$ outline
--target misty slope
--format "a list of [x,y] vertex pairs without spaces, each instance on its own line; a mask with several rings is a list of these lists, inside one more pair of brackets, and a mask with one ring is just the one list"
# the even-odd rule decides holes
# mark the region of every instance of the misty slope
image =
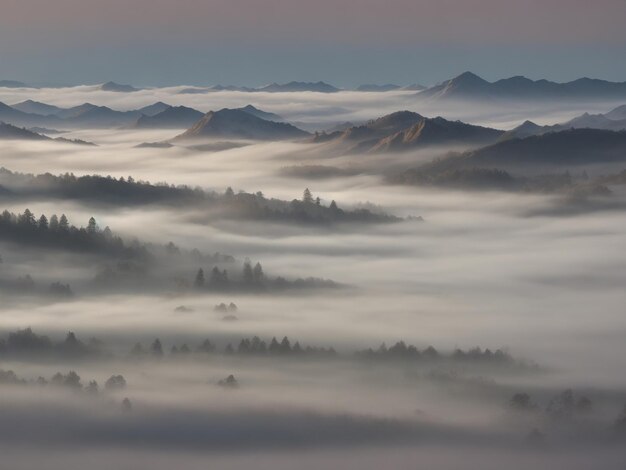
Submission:
[[545,80],[534,81],[522,76],[517,76],[499,80],[494,82],[489,82],[470,72],[466,72],[458,76],[421,92],[416,95],[419,99],[438,100],[507,100],[552,99],[556,100],[575,99],[626,98],[626,82],[611,82],[603,80],[584,78],[565,83],[558,83]]
[[436,160],[421,169],[432,171],[479,168],[517,169],[527,172],[535,172],[548,168],[566,170],[573,166],[588,165],[603,163],[626,163],[626,131],[617,132],[593,129],[573,129],[564,131],[548,133],[542,135],[510,139],[476,150],[464,153],[460,155]]
[[183,106],[172,106],[152,116],[142,115],[135,123],[132,127],[141,129],[154,128],[185,128],[191,126],[203,117],[203,113],[194,109]]
[[609,112],[604,114],[604,116],[610,119],[617,120],[626,120],[626,104],[619,106],[616,108]]
[[181,135],[174,137],[176,141],[192,140],[205,138],[220,137],[260,140],[274,140],[300,138],[308,135],[308,133],[289,124],[269,121],[260,118],[240,109],[229,109],[225,108],[216,112],[212,111],[206,114],[193,126]]
[[95,146],[93,143],[78,139],[70,139],[62,137],[52,138],[24,128],[20,128],[0,121],[0,139],[9,140],[20,140],[43,141],[49,141],[69,143],[73,144]]
[[273,92],[297,92],[308,91],[324,93],[333,93],[339,91],[339,89],[331,85],[321,81],[315,83],[311,82],[301,82],[294,81],[284,84],[273,83],[266,86],[257,88],[256,91]]
[[364,125],[352,127],[343,131],[331,133],[316,134],[312,141],[316,143],[328,142],[333,145],[346,148],[351,151],[372,152],[385,152],[404,151],[423,146],[450,144],[485,144],[493,142],[501,135],[503,131],[471,125],[457,121],[449,121],[440,117],[434,118],[427,118],[419,114],[407,111],[399,111],[368,122]]
[[28,130],[23,128],[19,128],[10,124],[5,123],[0,121],[0,139],[8,139],[31,140],[51,140],[47,137],[39,134]]

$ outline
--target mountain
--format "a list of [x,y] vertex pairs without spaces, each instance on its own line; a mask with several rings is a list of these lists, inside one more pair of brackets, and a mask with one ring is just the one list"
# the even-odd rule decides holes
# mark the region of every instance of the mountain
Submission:
[[24,112],[7,105],[4,103],[0,102],[0,121],[11,124],[15,126],[34,127],[46,127],[48,126],[53,127],[59,123],[60,121],[56,116],[44,116],[37,114]]
[[76,107],[66,108],[61,110],[56,113],[57,116],[62,119],[74,118],[79,116],[86,112],[97,108],[99,106],[89,103],[83,103],[82,105],[74,106]]
[[44,103],[35,101],[29,99],[25,101],[11,105],[12,108],[27,113],[37,114],[45,116],[50,115],[55,115],[63,110],[62,108]]
[[522,76],[517,76],[490,82],[470,72],[465,72],[463,74],[420,92],[416,95],[419,99],[438,100],[541,100],[549,99],[554,100],[579,99],[613,99],[626,97],[626,82],[611,82],[602,80],[583,78],[565,83],[557,83],[542,79],[534,81]]
[[263,87],[257,88],[257,91],[274,92],[297,92],[308,91],[326,93],[332,93],[340,91],[339,89],[331,85],[321,81],[315,83],[311,82],[301,82],[294,81],[284,84],[273,83]]
[[255,91],[253,88],[243,87],[231,85],[218,85],[220,84],[210,87],[211,92],[212,91],[231,91],[250,92]]
[[282,117],[274,113],[264,111],[257,108],[251,105],[246,106],[241,108],[236,108],[253,115],[257,117],[265,120],[279,122],[283,121]]
[[504,133],[500,130],[467,124],[459,121],[450,121],[440,117],[430,119],[424,118],[409,128],[381,140],[370,150],[374,152],[384,152],[403,151],[420,146],[465,144],[476,145],[483,145],[494,142]]
[[20,128],[0,121],[0,139],[8,139],[31,140],[49,140],[49,138],[45,136],[39,134],[28,130],[24,128]]
[[65,118],[63,122],[72,127],[85,128],[109,128],[114,127],[127,126],[136,121],[142,115],[137,111],[117,111],[105,106],[95,106],[88,103],[72,109],[79,111],[69,117]]
[[626,131],[619,132],[595,129],[572,129],[522,138],[514,138],[472,151],[456,156],[440,159],[420,167],[421,170],[436,172],[477,168],[495,168],[508,171],[517,170],[526,174],[557,170],[564,171],[574,166],[616,163],[623,165],[626,161]]
[[498,130],[471,125],[457,121],[449,121],[440,117],[434,118],[427,118],[417,113],[406,111],[399,111],[368,122],[364,125],[351,127],[343,131],[317,134],[312,138],[312,142],[321,143],[326,142],[334,146],[353,152],[376,152],[403,151],[422,146],[450,144],[485,144],[495,142],[503,132]]
[[28,87],[28,85],[24,83],[19,81],[9,80],[0,80],[0,87],[9,88],[24,88]]
[[385,84],[381,85],[375,84],[364,84],[357,87],[355,91],[370,92],[381,92],[397,90],[403,87],[393,84]]
[[421,98],[429,98],[434,100],[443,99],[454,99],[481,98],[489,95],[490,83],[470,72],[466,72],[456,77],[440,84],[422,91],[417,95]]
[[225,109],[216,112],[212,111],[204,115],[198,122],[185,132],[174,139],[178,141],[220,137],[240,139],[269,140],[294,139],[305,136],[309,134],[289,124],[264,120],[240,109]]
[[523,138],[543,133],[545,126],[541,126],[527,119],[525,122],[511,130],[506,132],[502,135],[502,140],[513,138]]
[[193,87],[188,87],[176,92],[179,94],[204,94],[206,93],[211,90],[209,88]]
[[151,128],[188,128],[204,116],[202,112],[183,106],[172,106],[153,116],[143,115],[138,118],[133,127],[142,129]]
[[[204,113],[188,107],[180,106],[172,107],[170,106],[161,112],[153,116],[141,116],[132,127],[139,128],[188,128],[203,118]],[[279,122],[283,120],[279,115],[261,110],[251,105],[236,109],[268,121],[275,121]]]
[[99,89],[103,91],[118,92],[125,92],[123,93],[131,92],[135,92],[140,90],[130,85],[120,84],[110,81],[100,85]]
[[[582,115],[574,118],[564,123],[556,126],[564,129],[575,128],[586,128],[612,130],[622,130],[626,129],[626,119],[618,120],[610,119],[602,114],[591,114],[585,113]],[[554,127],[553,125],[548,127]]]
[[423,85],[415,83],[416,84],[413,84],[402,87],[402,90],[413,91],[421,91],[427,89],[427,87]]
[[527,137],[531,135],[539,135],[551,132],[557,132],[570,129],[580,129],[585,128],[611,130],[617,131],[626,130],[626,105],[623,105],[604,114],[593,114],[585,113],[566,122],[553,125],[541,126],[529,121],[524,122],[523,124],[505,133],[503,139]]
[[153,116],[162,112],[171,107],[171,106],[165,103],[159,101],[151,105],[146,106],[139,109],[137,111],[142,114],[146,116]]

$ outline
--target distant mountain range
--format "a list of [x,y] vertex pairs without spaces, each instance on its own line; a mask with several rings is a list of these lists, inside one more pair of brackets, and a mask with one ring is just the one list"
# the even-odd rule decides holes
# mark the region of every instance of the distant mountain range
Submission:
[[[48,127],[55,128],[59,127],[80,128],[110,128],[128,125],[136,120],[141,116],[141,112],[137,110],[129,111],[116,111],[104,106],[99,106],[89,103],[70,108],[61,108],[30,100],[16,104],[14,108],[0,102],[0,120],[17,126],[32,127]],[[39,111],[39,113],[32,112]]]
[[517,76],[492,82],[487,81],[469,71],[442,83],[419,92],[416,97],[421,100],[438,101],[442,100],[477,101],[524,100],[611,99],[626,98],[626,82],[611,82],[597,79],[583,78],[565,83],[558,83],[542,79],[535,81],[522,76]]
[[416,91],[420,91],[426,89],[427,87],[418,84],[414,84],[406,86],[402,86],[393,84],[385,84],[381,85],[373,84],[365,84],[357,87],[355,91],[372,92],[382,92],[398,90]]
[[[111,128],[125,127],[146,129],[151,128],[176,128],[181,129],[188,128],[201,119],[205,114],[195,109],[182,106],[174,107],[162,102],[158,102],[135,110],[125,111],[119,111],[103,106],[99,106],[89,103],[69,108],[62,108],[44,103],[31,100],[26,100],[10,106],[0,102],[0,120],[14,125],[30,128]],[[251,105],[247,105],[239,110],[268,121],[283,121],[282,117],[276,114],[259,109]]]
[[314,82],[301,82],[294,81],[284,84],[273,83],[256,89],[257,91],[270,92],[301,92],[308,91],[326,93],[332,93],[340,91],[340,89],[321,81],[313,83]]
[[225,138],[263,140],[277,140],[301,138],[310,134],[289,124],[265,120],[241,109],[224,109],[217,111],[212,111],[206,114],[196,123],[184,133],[176,137],[173,141],[190,141],[216,137]]
[[178,92],[180,94],[200,94],[219,91],[257,92],[270,92],[274,93],[283,92],[309,92],[332,93],[340,91],[340,89],[331,85],[321,81],[317,82],[301,82],[293,81],[285,84],[272,83],[264,86],[254,88],[228,85],[217,85],[209,87],[191,87],[185,88]]
[[[193,125],[206,115],[198,110],[182,106],[173,107],[169,106],[162,111],[152,116],[141,116],[132,127],[137,128],[187,128]],[[236,109],[265,120],[279,122],[283,120],[279,115],[261,110],[251,105]]]
[[549,132],[557,132],[570,129],[582,129],[586,128],[593,129],[613,130],[615,131],[626,130],[626,105],[622,105],[604,114],[593,114],[585,113],[566,122],[553,125],[541,126],[536,124],[531,121],[526,121],[519,126],[505,133],[503,139],[528,137],[528,136],[545,134]]
[[315,143],[327,143],[337,148],[351,152],[389,152],[406,151],[416,148],[434,145],[454,145],[458,144],[483,145],[494,142],[502,135],[504,131],[467,124],[459,121],[450,121],[440,117],[428,118],[416,113],[408,111],[399,111],[368,122],[364,125],[351,127],[342,131],[338,131],[331,133],[318,133],[310,140]]

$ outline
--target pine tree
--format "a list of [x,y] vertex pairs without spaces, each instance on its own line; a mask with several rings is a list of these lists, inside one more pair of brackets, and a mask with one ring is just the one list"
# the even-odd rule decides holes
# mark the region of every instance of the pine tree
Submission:
[[39,229],[40,230],[44,231],[48,229],[49,227],[48,221],[45,215],[43,214],[42,214],[39,219],[37,224]]
[[273,337],[270,343],[268,350],[271,354],[278,353],[280,350],[280,345],[277,341],[275,337]]
[[313,203],[313,198],[310,190],[308,189],[310,188],[305,188],[304,192],[303,193],[303,201],[305,204],[309,204]]
[[159,339],[158,338],[152,343],[151,348],[151,352],[153,356],[158,357],[162,357],[163,355],[163,350],[162,345]]
[[35,218],[32,212],[28,209],[26,209],[20,218],[20,222],[24,225],[29,226],[31,227],[35,225]]
[[94,235],[97,231],[97,226],[96,221],[94,217],[90,217],[87,227],[87,233]]
[[248,284],[251,284],[254,280],[254,276],[251,264],[249,259],[246,259],[243,266],[243,281]]
[[65,214],[62,214],[62,215],[59,220],[59,224],[58,227],[60,231],[68,231],[69,229],[69,222]]
[[286,336],[285,336],[281,342],[280,345],[280,352],[283,354],[287,354],[291,352],[291,347],[290,342]]
[[58,230],[59,226],[59,222],[58,218],[56,214],[53,214],[50,219],[49,224],[49,228],[51,231],[55,231]]
[[259,283],[263,281],[264,275],[263,268],[259,262],[257,262],[253,269],[253,275],[254,281],[255,283]]
[[202,268],[200,268],[197,273],[195,278],[194,285],[196,288],[200,288],[204,287],[205,283],[205,281],[204,272]]

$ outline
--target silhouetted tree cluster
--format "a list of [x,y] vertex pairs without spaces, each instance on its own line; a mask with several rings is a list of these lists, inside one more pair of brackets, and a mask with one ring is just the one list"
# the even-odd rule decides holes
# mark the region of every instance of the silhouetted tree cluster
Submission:
[[235,377],[232,374],[227,377],[218,381],[218,385],[225,388],[238,388],[239,384]]
[[262,340],[257,335],[252,338],[242,338],[236,349],[229,343],[224,350],[226,354],[250,355],[263,356],[267,355],[282,356],[295,356],[304,355],[327,356],[335,356],[337,352],[332,348],[312,347],[310,346],[302,347],[298,341],[292,344],[286,335],[280,342],[274,337],[270,340],[269,344]]
[[237,305],[232,302],[229,303],[231,304],[226,305],[226,304],[222,302],[221,304],[215,305],[214,310],[218,312],[225,313],[234,313],[238,311],[238,309]]
[[389,348],[383,343],[379,348],[375,350],[371,348],[356,352],[357,356],[367,359],[391,359],[414,360],[449,360],[475,362],[491,364],[505,364],[514,362],[513,358],[507,353],[499,349],[493,352],[488,348],[484,350],[478,347],[465,351],[457,348],[452,354],[446,355],[438,352],[432,345],[422,350],[412,345],[408,345],[403,341],[399,341]]
[[13,357],[38,357],[42,358],[55,356],[60,357],[81,359],[101,354],[100,345],[98,341],[93,339],[86,344],[79,340],[73,332],[69,332],[63,342],[53,343],[48,336],[35,334],[31,328],[27,328],[9,333],[6,340],[0,338],[0,356]]
[[[585,415],[592,411],[593,406],[591,400],[586,396],[576,396],[572,389],[567,389],[550,399],[543,411],[546,417],[558,421],[568,421],[578,416]],[[508,405],[511,410],[524,413],[533,412],[538,413],[542,411],[541,406],[534,401],[528,393],[520,392],[522,393],[515,393],[509,401]]]
[[148,258],[149,254],[145,248],[138,245],[132,246],[125,246],[121,238],[114,235],[108,227],[100,231],[94,218],[90,218],[86,228],[78,228],[70,224],[67,218],[64,214],[60,216],[52,215],[49,219],[43,214],[38,218],[27,208],[22,214],[17,215],[5,210],[0,215],[0,238],[21,243],[28,243],[36,246],[56,248],[70,251],[93,252],[128,258]]
[[[224,355],[258,356],[286,356],[290,357],[297,356],[336,356],[334,348],[310,347],[312,346],[302,347],[299,342],[292,343],[286,336],[279,342],[275,337],[268,343],[257,336],[250,338],[242,338],[236,347],[231,343],[227,344],[223,351]],[[170,356],[181,356],[188,355],[195,351],[196,353],[209,354],[217,353],[216,345],[212,343],[208,338],[193,350],[186,344],[179,346],[174,345],[170,350]],[[152,346],[149,351],[138,342],[131,351],[131,355],[138,357],[163,356],[163,348],[159,339],[153,342]],[[157,348],[160,352],[155,355],[155,344],[159,344]]]
[[246,259],[243,264],[242,270],[240,275],[235,274],[235,276],[231,278],[228,271],[215,265],[210,271],[210,278],[206,281],[205,271],[202,267],[196,271],[192,284],[197,291],[220,291],[237,290],[250,291],[273,290],[320,288],[335,288],[339,285],[330,280],[308,277],[310,278],[300,278],[293,280],[288,280],[282,277],[270,278],[266,275],[261,264],[258,262],[253,266],[250,260]]

